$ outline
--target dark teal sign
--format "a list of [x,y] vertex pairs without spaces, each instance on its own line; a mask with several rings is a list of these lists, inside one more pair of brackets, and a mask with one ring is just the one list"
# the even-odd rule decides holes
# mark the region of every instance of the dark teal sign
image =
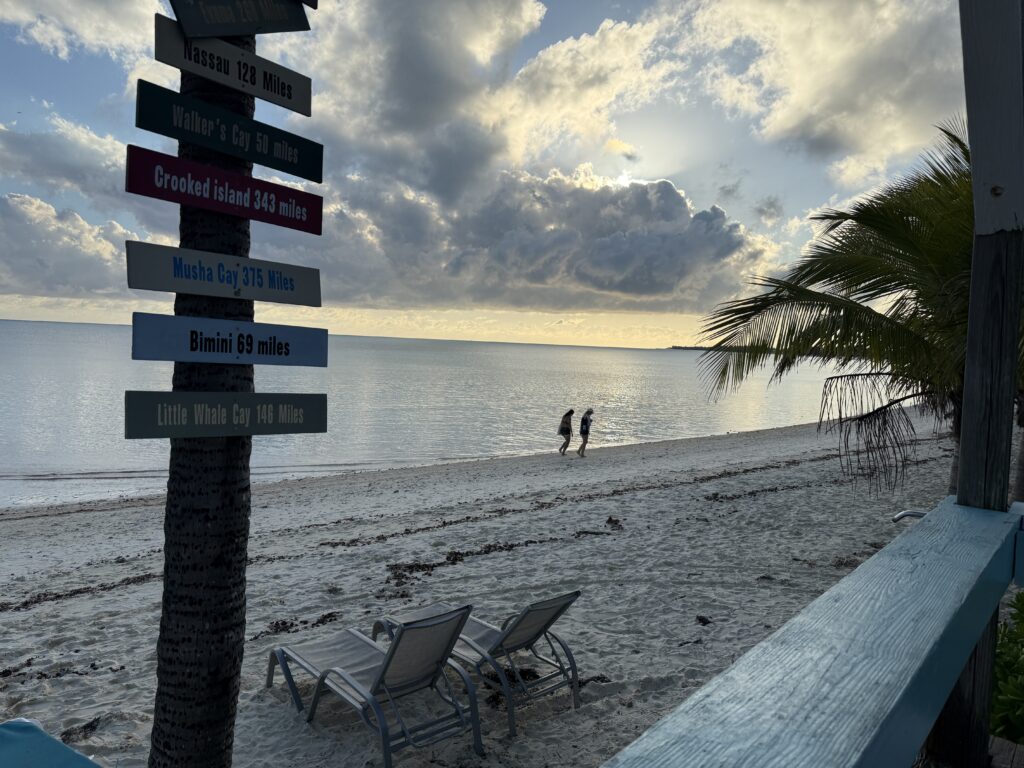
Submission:
[[294,31],[308,31],[310,27],[301,3],[294,0],[169,0],[186,38],[219,37]]
[[143,80],[139,80],[136,107],[136,126],[140,128],[247,160],[317,182],[322,182],[323,152],[322,145],[272,126],[185,96]]

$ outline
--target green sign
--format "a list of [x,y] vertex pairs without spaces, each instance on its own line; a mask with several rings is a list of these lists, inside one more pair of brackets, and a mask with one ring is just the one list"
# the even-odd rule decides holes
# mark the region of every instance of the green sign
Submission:
[[317,182],[322,182],[323,152],[322,145],[264,123],[228,111],[199,100],[190,98],[140,79],[138,83],[136,110],[136,126],[140,128],[211,149]]
[[198,392],[125,391],[125,436],[129,439],[263,435],[303,433],[322,433],[327,431],[327,399],[325,394]]

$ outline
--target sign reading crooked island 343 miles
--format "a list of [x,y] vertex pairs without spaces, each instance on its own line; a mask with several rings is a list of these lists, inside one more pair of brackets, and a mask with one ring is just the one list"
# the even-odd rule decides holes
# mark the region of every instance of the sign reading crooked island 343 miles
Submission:
[[292,0],[170,0],[171,5],[187,36],[193,38],[231,36],[292,31],[308,31],[310,27],[301,4]]
[[327,333],[325,329],[135,312],[132,318],[132,359],[235,364],[259,364],[326,367],[328,363]]
[[211,149],[318,182],[322,182],[323,146],[304,138],[269,125],[214,106],[206,102],[190,98],[140,79],[138,83],[136,110],[136,126],[140,128]]
[[247,52],[240,48],[216,39],[186,40],[178,24],[171,19],[156,13],[155,18],[155,59],[173,67],[199,75],[209,80],[235,89],[308,116],[311,112],[311,79],[268,60]]
[[267,261],[234,257],[223,254],[131,241],[127,241],[127,278],[129,288],[210,296],[259,300],[308,306],[321,306],[320,274],[318,269]]
[[134,146],[127,145],[126,190],[137,194],[278,225],[319,235],[322,230],[322,197],[306,192]]
[[325,394],[284,394],[254,393],[125,391],[125,436],[129,439],[232,436],[302,433],[322,433],[327,431],[327,402]]

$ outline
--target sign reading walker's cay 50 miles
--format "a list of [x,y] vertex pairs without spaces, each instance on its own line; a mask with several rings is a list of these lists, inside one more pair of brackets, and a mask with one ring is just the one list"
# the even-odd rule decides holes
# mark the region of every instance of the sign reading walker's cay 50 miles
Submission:
[[302,433],[322,433],[327,431],[327,402],[325,394],[289,394],[210,392],[179,392],[125,391],[125,436],[129,439],[233,436]]
[[311,112],[311,79],[261,57],[217,39],[187,40],[176,21],[156,13],[155,18],[155,59],[173,67],[199,75],[209,80],[235,89],[308,116]]
[[231,36],[293,31],[306,31],[310,29],[309,23],[301,4],[291,0],[170,0],[172,8],[187,36],[193,38]]
[[304,138],[269,125],[214,106],[206,102],[190,98],[140,79],[138,83],[136,110],[136,126],[140,128],[211,149],[318,182],[322,182],[323,146]]
[[181,316],[135,312],[132,319],[132,359],[235,364],[259,364],[326,367],[328,363],[328,335],[325,329]]
[[126,190],[137,194],[291,228],[319,235],[322,230],[322,197],[310,193],[134,146],[127,145]]
[[131,241],[127,241],[127,279],[129,288],[221,297],[258,300],[317,307],[321,306],[320,274],[318,269],[275,262],[229,256],[224,254]]

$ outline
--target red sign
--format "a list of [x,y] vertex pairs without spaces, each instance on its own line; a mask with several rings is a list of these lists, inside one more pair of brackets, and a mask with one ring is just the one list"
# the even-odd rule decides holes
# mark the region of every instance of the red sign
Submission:
[[133,193],[321,235],[323,197],[289,187],[260,180],[128,144],[126,171],[126,190]]

